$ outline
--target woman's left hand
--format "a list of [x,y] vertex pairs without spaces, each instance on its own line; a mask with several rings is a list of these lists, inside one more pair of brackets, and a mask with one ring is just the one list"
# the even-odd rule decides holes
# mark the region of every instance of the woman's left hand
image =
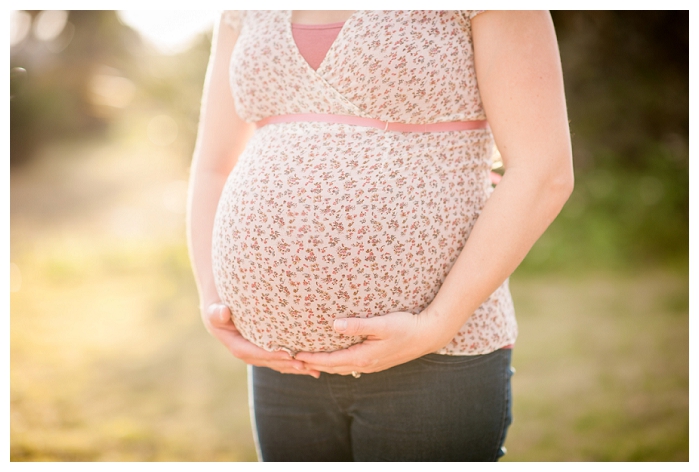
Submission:
[[334,321],[335,332],[349,336],[365,336],[365,340],[348,348],[326,353],[298,352],[294,358],[305,363],[308,368],[328,373],[347,375],[354,373],[367,373],[381,371],[402,364],[439,349],[448,343],[453,334],[444,333],[444,324],[433,314],[424,311],[418,315],[407,312],[396,312],[369,318],[342,318]]

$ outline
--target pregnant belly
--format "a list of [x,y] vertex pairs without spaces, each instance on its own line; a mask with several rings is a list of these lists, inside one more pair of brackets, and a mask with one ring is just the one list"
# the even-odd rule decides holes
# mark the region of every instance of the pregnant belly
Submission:
[[326,126],[322,141],[308,138],[308,129],[301,134],[273,132],[275,126],[267,126],[255,134],[222,191],[214,227],[212,259],[216,284],[221,300],[230,307],[236,326],[245,338],[266,350],[311,351],[333,351],[360,342],[361,338],[343,336],[332,331],[332,320],[343,317],[370,317],[397,311],[420,312],[432,301],[463,245],[487,196],[488,168],[481,165],[476,171],[469,160],[438,152],[423,153],[414,150],[415,143],[378,139],[375,131],[351,135],[341,130],[329,134]]

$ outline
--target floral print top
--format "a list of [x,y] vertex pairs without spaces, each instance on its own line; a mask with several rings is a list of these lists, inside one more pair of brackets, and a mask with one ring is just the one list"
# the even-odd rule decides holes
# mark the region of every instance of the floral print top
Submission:
[[[362,341],[361,337],[348,337],[333,332],[332,321],[340,317],[372,317],[396,311],[420,312],[432,301],[463,247],[492,190],[489,176],[493,139],[489,129],[429,133],[388,131],[346,124],[295,122],[266,125],[256,130],[223,189],[215,220],[212,255],[216,286],[243,337],[268,350],[333,351]],[[352,115],[413,124],[485,119],[474,71],[470,21],[477,11],[357,11],[348,19],[317,70],[313,70],[299,53],[291,33],[291,11],[224,12],[225,23],[240,32],[230,62],[230,82],[237,114],[248,122],[274,115],[304,113]],[[518,331],[507,281],[476,310],[449,344],[436,353],[452,355],[481,355],[514,343]]]

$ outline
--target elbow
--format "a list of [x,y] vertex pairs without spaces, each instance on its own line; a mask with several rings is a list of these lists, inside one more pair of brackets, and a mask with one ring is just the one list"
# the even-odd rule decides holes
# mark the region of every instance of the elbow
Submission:
[[573,171],[572,167],[561,173],[552,181],[552,185],[555,190],[561,197],[564,204],[571,195],[574,189],[574,175]]
[[553,173],[549,176],[547,188],[548,190],[550,200],[557,209],[557,214],[561,210],[572,194],[574,187],[574,176],[572,164]]
[[503,187],[511,182],[513,187],[518,186],[525,192],[531,192],[532,198],[538,202],[553,219],[561,210],[572,194],[574,187],[574,177],[572,159],[564,154],[554,165],[544,165],[537,163],[526,166],[510,166],[506,171],[502,181],[496,186]]

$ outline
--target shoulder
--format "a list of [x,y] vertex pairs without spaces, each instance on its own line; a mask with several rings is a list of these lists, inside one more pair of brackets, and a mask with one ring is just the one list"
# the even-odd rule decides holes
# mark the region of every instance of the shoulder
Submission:
[[462,10],[458,12],[466,19],[471,20],[476,16],[484,12],[486,10]]
[[239,33],[242,26],[243,20],[245,15],[245,11],[239,10],[224,10],[221,14],[222,23],[232,29],[237,33]]
[[457,16],[464,22],[470,23],[471,20],[478,15],[486,11],[484,10],[460,10],[456,11]]
[[486,10],[458,10],[453,13],[455,13],[458,21],[466,31],[470,33],[471,27],[471,21],[478,15],[484,12]]

